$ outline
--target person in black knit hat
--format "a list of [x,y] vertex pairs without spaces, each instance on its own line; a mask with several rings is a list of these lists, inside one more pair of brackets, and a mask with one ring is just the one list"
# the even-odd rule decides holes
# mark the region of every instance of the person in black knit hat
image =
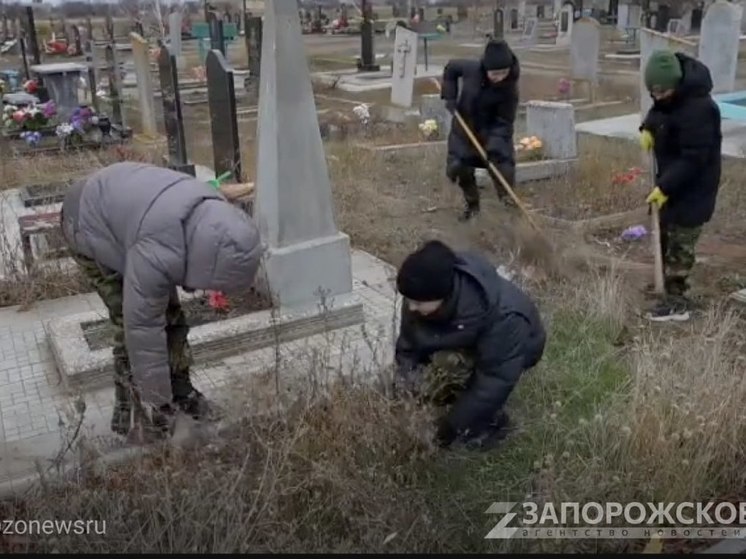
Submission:
[[503,408],[523,371],[533,368],[542,359],[546,337],[539,311],[531,299],[517,286],[499,275],[495,267],[482,255],[472,252],[455,252],[441,241],[430,241],[406,258],[396,275],[397,290],[406,299],[402,307],[400,329],[395,351],[394,390],[409,392],[437,404],[452,404],[449,412],[439,420],[437,438],[442,446],[460,443],[468,447],[487,448],[507,434],[508,418]]
[[[518,81],[521,73],[518,59],[504,40],[491,40],[487,45],[481,60],[471,60],[455,59],[448,62],[444,70],[441,97],[445,100],[447,109],[452,113],[457,110],[467,124],[475,134],[491,161],[512,188],[515,184],[515,171],[514,126],[519,100]],[[475,178],[475,168],[487,168],[465,132],[454,117],[448,141],[448,151],[446,174],[451,181],[457,183],[463,191],[466,207],[461,220],[466,221],[478,214],[480,207],[480,197]],[[514,203],[500,183],[494,182],[498,195],[503,202],[509,205]],[[460,93],[458,79],[463,80]]]

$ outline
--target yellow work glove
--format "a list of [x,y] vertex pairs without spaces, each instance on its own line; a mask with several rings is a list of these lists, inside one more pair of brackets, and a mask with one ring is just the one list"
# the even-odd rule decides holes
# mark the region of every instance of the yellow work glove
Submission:
[[654,146],[654,138],[651,132],[647,130],[643,130],[640,136],[640,145],[644,151],[648,151],[652,150]]
[[649,195],[645,201],[649,204],[655,204],[659,209],[667,202],[668,198],[662,191],[659,187],[655,187],[653,191]]

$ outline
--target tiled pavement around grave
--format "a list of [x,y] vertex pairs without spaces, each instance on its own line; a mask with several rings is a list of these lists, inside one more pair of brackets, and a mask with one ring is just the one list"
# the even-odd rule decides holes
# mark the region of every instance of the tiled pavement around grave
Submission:
[[[113,438],[109,426],[113,401],[113,388],[78,395],[67,390],[57,370],[45,333],[44,324],[52,317],[95,310],[105,317],[104,306],[94,293],[36,303],[29,311],[19,311],[17,307],[0,309],[0,457],[0,487],[4,490],[17,486],[22,478],[34,475],[40,466],[45,469],[64,446],[64,438],[75,421],[74,402],[82,396],[86,404],[83,431],[88,437]],[[365,252],[353,251],[354,292],[363,302],[366,319],[364,327],[355,326],[283,344],[279,351],[286,366],[296,360],[307,363],[312,352],[324,348],[332,362],[347,371],[389,363],[393,356],[393,334],[396,298],[390,279],[391,269]],[[232,380],[265,370],[278,357],[274,347],[235,356],[194,370],[194,382],[207,396],[221,400],[220,389]]]

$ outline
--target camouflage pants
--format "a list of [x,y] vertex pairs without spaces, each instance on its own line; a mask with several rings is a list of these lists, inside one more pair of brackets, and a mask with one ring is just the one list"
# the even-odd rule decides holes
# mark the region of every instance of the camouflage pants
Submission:
[[689,289],[689,276],[695,263],[695,248],[702,231],[702,227],[682,227],[675,225],[661,224],[661,242],[664,265],[664,271],[666,294],[672,297],[683,297]]
[[[113,341],[115,405],[112,421],[112,430],[121,434],[128,433],[133,403],[133,385],[130,365],[126,347],[122,308],[123,298],[123,278],[119,273],[108,270],[98,265],[94,260],[75,254],[74,258],[108,309],[110,322],[113,329]],[[166,328],[172,391],[175,399],[187,397],[193,389],[190,379],[190,368],[193,363],[193,359],[187,338],[189,329],[185,316],[174,287],[166,311]]]

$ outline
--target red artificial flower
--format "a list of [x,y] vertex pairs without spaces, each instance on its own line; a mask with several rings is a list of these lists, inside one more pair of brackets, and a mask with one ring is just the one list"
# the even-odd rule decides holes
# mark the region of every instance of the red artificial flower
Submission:
[[212,309],[219,311],[228,311],[230,306],[228,300],[225,295],[221,292],[215,291],[209,291],[209,304]]
[[24,88],[26,92],[26,93],[33,94],[37,92],[38,88],[38,84],[36,80],[29,80],[24,84]]

